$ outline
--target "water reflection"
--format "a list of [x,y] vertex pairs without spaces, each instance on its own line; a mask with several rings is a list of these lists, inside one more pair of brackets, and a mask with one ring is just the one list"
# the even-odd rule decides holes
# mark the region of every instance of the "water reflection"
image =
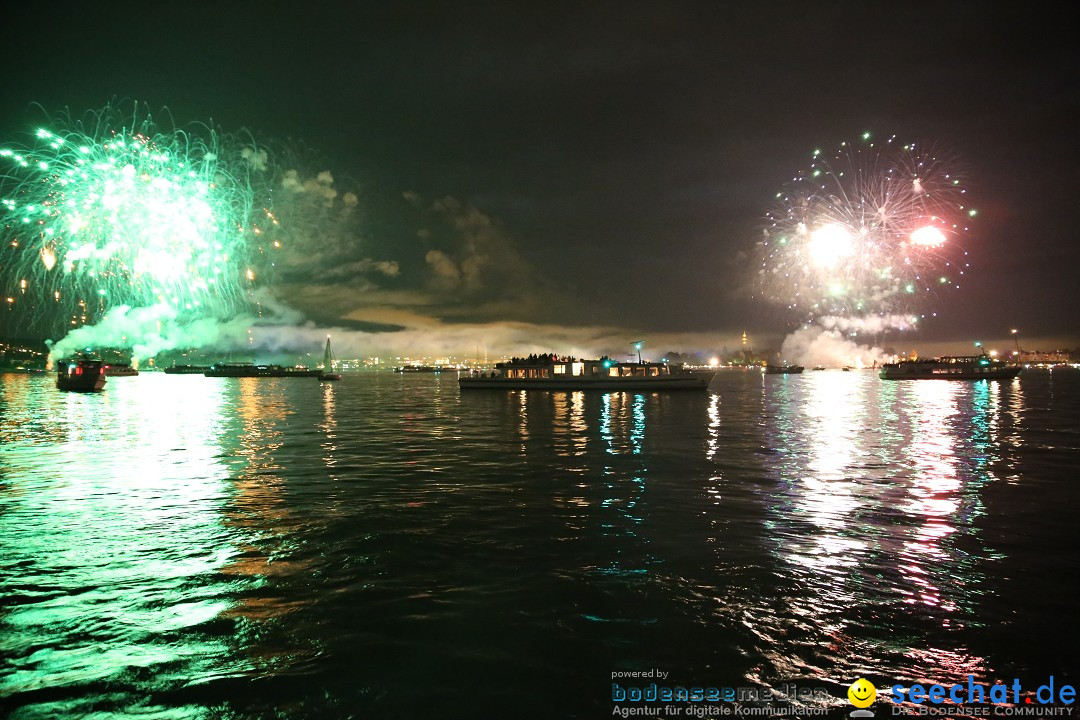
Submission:
[[630,454],[637,455],[641,453],[645,430],[645,412],[646,394],[606,393],[601,396],[602,408],[600,416],[600,435],[604,442],[605,450],[609,455]]
[[323,461],[333,477],[334,466],[337,464],[336,453],[338,449],[338,425],[336,395],[336,386],[334,382],[323,382],[320,387],[323,398],[323,410],[324,416],[320,428],[324,434],[324,439],[320,444],[323,450]]
[[[589,717],[608,713],[605,678],[614,669],[666,668],[683,684],[826,684],[841,698],[852,678],[862,674],[883,683],[989,674],[998,639],[1023,663],[1044,654],[1026,649],[1021,609],[1065,607],[1041,572],[1073,573],[1068,554],[1043,552],[1071,535],[1063,482],[1040,485],[1032,462],[1075,466],[1077,410],[1072,406],[1043,407],[1042,385],[1010,383],[885,383],[868,373],[823,372],[791,377],[728,373],[714,382],[712,393],[458,393],[451,379],[370,375],[328,386],[296,381],[153,377],[112,381],[102,396],[60,394],[41,379],[0,381],[0,657],[0,688],[42,717],[120,711],[159,717],[409,717],[473,707],[479,677],[497,698],[482,715],[499,718],[529,696],[543,715]],[[1048,524],[1044,508],[1062,507]]]
[[[235,594],[234,601],[224,616],[234,623],[237,646],[232,650],[255,673],[281,673],[321,652],[307,640],[293,638],[285,629],[314,604],[315,598],[288,596],[287,586],[293,578],[310,576],[319,558],[303,549],[301,537],[305,532],[317,532],[337,516],[336,505],[326,494],[318,496],[318,513],[296,512],[297,494],[289,492],[288,481],[297,467],[313,460],[332,478],[334,434],[337,423],[332,387],[301,385],[292,379],[223,378],[214,380],[231,411],[221,413],[228,445],[223,447],[232,493],[224,518],[243,544],[222,572],[230,577],[247,580],[249,591]],[[315,397],[311,413],[299,419],[294,392]]]
[[528,426],[529,413],[528,412],[528,391],[522,390],[511,395],[515,398],[517,406],[518,427],[521,444],[521,451],[523,454],[527,453],[527,445],[530,436]]
[[14,463],[16,454],[61,440],[64,435],[64,428],[53,420],[54,414],[63,402],[47,379],[27,374],[4,374],[0,385],[0,436],[4,441],[0,448],[8,463]]
[[240,489],[264,493],[280,483],[279,472],[282,468],[277,457],[284,440],[284,423],[289,409],[285,399],[279,393],[266,391],[280,385],[285,381],[276,379],[264,384],[264,380],[253,378],[241,378],[236,380],[219,378],[218,384],[222,392],[227,394],[234,403],[240,423],[238,435],[238,453],[243,459],[244,475]]
[[[642,394],[609,393],[603,395],[599,429],[605,452],[609,455],[641,455],[645,432],[645,408],[646,396]],[[612,461],[603,467],[602,474],[606,494],[601,507],[614,509],[629,525],[618,522],[608,523],[607,527],[615,531],[634,535],[633,525],[642,523],[642,517],[637,507],[645,492],[647,468],[644,464],[635,464],[629,474],[625,473],[625,464]]]
[[906,467],[911,469],[909,499],[904,510],[920,522],[904,541],[900,552],[905,561],[899,567],[908,586],[901,589],[908,603],[921,603],[932,606],[941,605],[941,610],[955,610],[955,605],[947,599],[943,600],[939,586],[940,580],[935,572],[947,558],[947,549],[943,544],[946,537],[957,530],[956,523],[963,521],[955,516],[960,507],[959,492],[962,486],[955,449],[954,416],[958,413],[957,398],[961,386],[950,382],[930,383],[914,383],[909,390],[912,402],[911,424],[917,429],[903,449]]
[[[0,694],[30,692],[41,688],[125,680],[139,686],[137,668],[178,666],[191,681],[228,670],[228,638],[213,625],[237,590],[222,570],[238,552],[237,537],[223,517],[230,493],[220,457],[222,395],[209,386],[185,387],[163,376],[140,383],[111,382],[108,394],[86,395],[53,392],[46,402],[56,410],[55,425],[62,436],[43,444],[35,433],[5,433],[0,469],[8,488],[0,498],[0,593],[8,607],[3,617],[4,676],[0,679]],[[35,710],[45,716],[75,711],[77,704],[60,701],[40,703]],[[166,717],[183,717],[187,711],[179,710]]]
[[588,438],[585,410],[585,393],[580,391],[551,393],[553,408],[554,451],[556,455],[565,458],[581,457],[587,452]]
[[[632,513],[645,486],[646,465],[640,460],[631,459],[642,454],[645,440],[647,409],[650,397],[644,394],[564,392],[533,393],[520,391],[505,394],[514,417],[515,437],[522,454],[533,455],[538,449],[530,442],[537,438],[550,438],[552,455],[560,459],[561,470],[582,477],[574,482],[575,495],[557,496],[557,504],[585,509],[595,505],[622,513]],[[594,463],[596,451],[606,459],[598,469]],[[595,495],[600,488],[605,488],[598,499]],[[631,518],[631,522],[640,522],[640,518]]]
[[720,407],[721,396],[717,393],[711,393],[709,397],[708,408],[708,434],[706,444],[706,458],[712,460],[716,455],[719,445],[719,436],[721,420]]
[[[51,423],[5,426],[0,455],[0,595],[11,608],[3,618],[4,665],[0,677],[0,693],[32,694],[39,689],[107,682],[123,692],[167,694],[178,687],[240,676],[281,673],[323,652],[319,644],[290,632],[315,600],[289,591],[293,578],[309,577],[320,557],[305,550],[302,538],[333,522],[340,507],[331,493],[316,492],[318,513],[294,513],[298,494],[285,483],[313,461],[329,480],[337,463],[339,416],[334,388],[285,380],[225,379],[148,374],[110,381],[107,392],[97,395],[61,394],[39,377],[26,384],[5,377],[1,396],[14,407],[2,420],[50,407]],[[78,712],[82,701],[29,703],[26,718]],[[205,708],[184,704],[159,713],[168,718],[205,714]],[[297,418],[299,406],[311,407]]]
[[[791,677],[803,672],[838,672],[842,677],[879,672],[882,678],[944,680],[970,671],[979,676],[987,669],[984,658],[945,651],[953,642],[927,631],[935,627],[946,633],[977,623],[977,588],[983,581],[978,557],[970,552],[984,506],[981,494],[1000,462],[1000,428],[1023,406],[1013,385],[985,381],[972,383],[936,382],[881,383],[871,376],[824,372],[786,381],[765,380],[762,408],[769,445],[768,465],[777,482],[765,529],[797,592],[784,593],[784,610],[770,609],[758,617],[759,637],[769,647],[776,677]],[[909,645],[934,651],[897,653],[892,637],[918,632],[925,636]]]

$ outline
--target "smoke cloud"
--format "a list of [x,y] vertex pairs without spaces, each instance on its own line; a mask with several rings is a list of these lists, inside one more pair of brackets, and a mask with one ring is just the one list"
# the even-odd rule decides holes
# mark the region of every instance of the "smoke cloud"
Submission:
[[817,324],[805,326],[787,336],[781,345],[781,354],[784,361],[816,366],[845,366],[864,367],[891,361],[895,359],[878,346],[861,343],[855,340],[860,334],[875,335],[890,331],[905,331],[915,328],[911,317],[900,315],[853,317],[829,316],[818,319]]

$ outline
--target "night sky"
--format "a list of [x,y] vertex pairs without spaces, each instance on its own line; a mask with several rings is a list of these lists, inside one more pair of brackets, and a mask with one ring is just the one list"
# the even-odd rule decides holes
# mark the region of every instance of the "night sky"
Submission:
[[559,352],[645,338],[649,350],[735,347],[744,328],[762,343],[778,342],[799,320],[751,296],[763,216],[781,185],[820,147],[832,148],[865,132],[944,145],[961,161],[979,217],[965,241],[972,266],[959,290],[943,294],[925,310],[936,312],[913,336],[887,341],[902,346],[1011,342],[1010,328],[1018,328],[1025,347],[1080,346],[1076,179],[1079,62],[1069,4],[801,2],[381,3],[234,2],[122,3],[117,2],[7,5],[4,11],[4,89],[0,97],[0,134],[5,140],[33,130],[43,114],[94,109],[121,98],[168,110],[178,125],[199,121],[299,143],[310,150],[310,172],[329,170],[337,187],[357,193],[360,210],[348,231],[282,274],[277,294],[318,326],[393,333],[352,340],[355,351],[394,349],[517,349],[526,340]]

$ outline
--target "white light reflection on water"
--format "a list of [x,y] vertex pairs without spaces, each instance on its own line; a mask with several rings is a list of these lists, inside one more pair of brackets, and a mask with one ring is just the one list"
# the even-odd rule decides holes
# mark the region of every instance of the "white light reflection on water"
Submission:
[[710,394],[708,408],[708,432],[706,444],[706,458],[712,460],[715,456],[719,447],[720,413],[720,400],[721,396],[718,394]]
[[948,551],[943,545],[944,539],[956,530],[953,517],[960,506],[959,495],[961,481],[956,454],[955,422],[960,385],[950,382],[926,382],[913,384],[907,389],[912,400],[911,439],[901,450],[905,458],[904,466],[910,468],[910,498],[903,508],[910,517],[919,518],[921,523],[903,543],[900,552],[906,562],[897,565],[912,588],[903,590],[907,598],[904,602],[942,605],[943,610],[949,611],[957,609],[949,600],[943,600],[934,576],[936,567],[947,558]]
[[[845,533],[847,526],[855,521],[855,514],[860,504],[858,481],[853,479],[851,469],[858,463],[861,402],[848,402],[846,377],[839,373],[824,373],[811,377],[816,382],[807,384],[802,418],[794,421],[804,425],[801,431],[814,439],[807,445],[805,471],[788,478],[795,486],[790,489],[797,500],[798,512],[817,528],[809,537],[801,537],[788,548],[789,558],[815,572],[843,578],[844,569],[856,566],[866,543]],[[845,593],[844,602],[850,601],[850,596]]]
[[324,420],[320,427],[324,435],[321,445],[324,451],[323,460],[331,474],[337,462],[336,453],[338,449],[337,440],[337,428],[338,424],[336,400],[335,396],[336,388],[334,382],[322,382],[321,389],[323,400]]
[[851,643],[848,609],[858,602],[863,584],[864,563],[872,547],[871,540],[857,530],[868,500],[865,476],[859,468],[870,466],[863,430],[864,386],[854,385],[852,375],[828,372],[804,376],[762,376],[762,410],[776,491],[766,502],[770,510],[765,519],[766,536],[772,540],[775,554],[788,566],[791,579],[781,592],[784,609],[756,608],[751,626],[764,645],[763,653],[773,666],[771,671],[751,677],[756,682],[765,682],[769,675],[786,679],[809,675],[823,677]]
[[963,673],[986,674],[986,658],[949,650],[947,637],[935,637],[928,652],[913,647],[897,655],[891,637],[913,623],[935,625],[948,634],[975,623],[974,591],[983,580],[979,562],[993,559],[992,553],[974,557],[970,551],[984,507],[981,495],[1000,459],[1000,427],[1013,425],[1022,403],[1016,384],[941,382],[880,383],[876,377],[824,372],[801,378],[764,378],[763,407],[770,439],[769,466],[779,486],[765,525],[778,557],[791,564],[797,592],[782,595],[787,611],[759,616],[755,625],[777,677],[826,676],[839,671],[839,677],[876,674],[900,680],[964,678]]

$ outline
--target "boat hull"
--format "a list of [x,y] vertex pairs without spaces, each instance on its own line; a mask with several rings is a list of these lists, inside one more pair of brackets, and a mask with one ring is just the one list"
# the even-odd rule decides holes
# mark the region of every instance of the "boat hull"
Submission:
[[167,374],[192,374],[203,375],[209,368],[209,366],[202,366],[181,365],[175,366],[164,368],[163,372]]
[[893,380],[924,380],[928,379],[949,380],[979,380],[1012,379],[1017,377],[1021,371],[1020,367],[1011,367],[983,369],[929,368],[924,369],[914,368],[896,368],[886,365],[879,374],[880,379]]
[[517,378],[463,376],[458,378],[460,389],[529,390],[629,392],[646,391],[697,390],[705,390],[711,378],[695,375],[663,377],[633,377],[589,379]]
[[226,365],[208,368],[203,374],[207,377],[230,377],[253,378],[278,377],[320,377],[323,373],[319,370],[277,366],[232,366]]
[[979,380],[1012,379],[1018,376],[1022,370],[1021,366],[1004,362],[983,353],[979,355],[965,356],[945,356],[929,359],[911,359],[883,365],[879,374],[880,379],[891,380],[923,380],[927,379],[954,380]]
[[58,370],[56,387],[62,391],[90,393],[103,391],[107,380],[103,364],[99,361],[77,361],[69,362],[63,361],[58,364]]

